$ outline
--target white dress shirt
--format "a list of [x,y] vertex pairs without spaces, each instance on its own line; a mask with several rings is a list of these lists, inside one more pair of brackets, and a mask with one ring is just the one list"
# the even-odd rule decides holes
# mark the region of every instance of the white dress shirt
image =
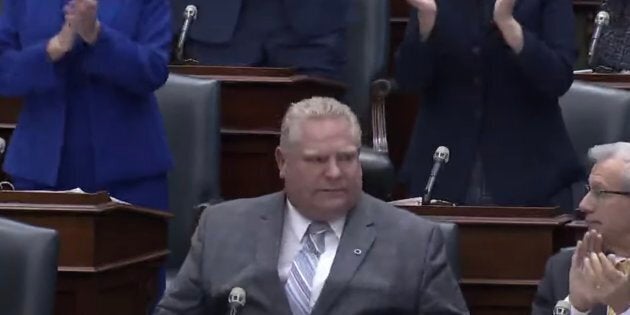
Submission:
[[[294,208],[294,207],[287,199],[287,206],[285,212],[285,218],[283,226],[281,245],[279,254],[278,267],[279,277],[283,285],[286,283],[294,258],[302,248],[304,240],[304,236],[309,226],[312,221],[306,218]],[[310,304],[312,309],[319,296],[332,266],[344,227],[345,221],[345,216],[329,223],[333,233],[327,232],[325,236],[325,251],[320,255],[313,280],[312,284]]]

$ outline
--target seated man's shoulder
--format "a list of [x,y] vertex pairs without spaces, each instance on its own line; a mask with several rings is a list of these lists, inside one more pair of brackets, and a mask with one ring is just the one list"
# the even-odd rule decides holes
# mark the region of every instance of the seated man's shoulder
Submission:
[[282,201],[284,200],[284,194],[280,193],[274,193],[272,194],[249,198],[245,198],[226,201],[211,206],[204,210],[202,217],[206,222],[219,220],[221,222],[225,222],[225,220],[230,220],[249,219],[262,213],[268,209],[282,205]]
[[407,210],[396,207],[388,203],[370,196],[366,194],[364,198],[367,198],[367,203],[374,205],[370,208],[373,208],[378,217],[378,221],[380,225],[405,231],[405,233],[409,230],[419,230],[428,231],[437,226],[437,223],[424,218]]
[[552,255],[549,259],[549,264],[556,265],[569,265],[571,264],[572,256],[575,250],[575,247],[567,247],[559,250],[556,254]]

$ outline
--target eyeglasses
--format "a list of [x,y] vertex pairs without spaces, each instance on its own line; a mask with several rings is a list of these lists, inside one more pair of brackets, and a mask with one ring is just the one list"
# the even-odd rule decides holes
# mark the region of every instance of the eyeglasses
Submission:
[[617,195],[630,196],[630,192],[626,191],[603,190],[595,190],[590,187],[591,186],[587,184],[586,183],[585,188],[586,193],[592,193],[594,197],[599,198],[606,194],[612,194]]

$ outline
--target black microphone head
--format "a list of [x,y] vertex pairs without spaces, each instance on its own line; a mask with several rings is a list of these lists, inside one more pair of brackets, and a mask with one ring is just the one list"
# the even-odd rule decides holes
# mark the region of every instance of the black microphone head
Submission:
[[2,138],[0,136],[0,154],[1,156],[4,152],[6,148],[6,141]]
[[191,18],[195,19],[197,15],[197,7],[194,5],[190,4],[185,7],[184,14],[184,19]]
[[553,315],[570,315],[571,311],[571,304],[565,299],[566,300],[561,300],[557,302],[555,306],[553,311]]
[[450,153],[448,148],[444,146],[439,146],[436,150],[434,154],[433,159],[435,162],[441,162],[446,163],[449,161]]
[[608,25],[610,20],[610,16],[608,12],[604,11],[599,11],[596,16],[595,19],[595,24],[598,25]]
[[235,306],[242,307],[245,305],[246,301],[246,292],[243,288],[239,287],[235,287],[231,289],[228,299],[228,303]]

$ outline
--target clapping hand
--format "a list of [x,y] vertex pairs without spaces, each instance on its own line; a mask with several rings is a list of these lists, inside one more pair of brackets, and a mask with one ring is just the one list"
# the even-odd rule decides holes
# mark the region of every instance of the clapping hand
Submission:
[[52,61],[56,61],[60,59],[67,53],[71,50],[75,42],[76,34],[73,30],[68,23],[64,23],[61,30],[54,37],[50,39],[46,48],[47,52],[49,56]]
[[437,8],[437,6],[435,0],[407,0],[408,3],[415,8],[420,12],[436,12]]
[[98,37],[100,26],[97,17],[97,10],[98,4],[96,0],[72,0],[64,7],[65,17],[66,21],[77,34],[86,42],[91,44],[95,42]]
[[407,0],[408,3],[415,8],[416,8],[419,22],[419,30],[422,40],[426,40],[431,33],[434,27],[437,14],[437,7],[436,0]]
[[628,309],[630,300],[630,284],[627,274],[615,268],[615,259],[613,255],[606,256],[602,252],[598,253],[592,252],[585,260],[584,265],[586,273],[590,283],[594,284],[595,288],[593,295],[595,302],[612,307],[616,314],[620,314],[624,312]]
[[586,232],[582,240],[578,242],[574,253],[572,257],[572,262],[569,275],[569,299],[571,304],[578,310],[584,312],[589,311],[597,301],[596,293],[597,285],[595,279],[588,271],[586,267],[586,263],[592,253],[598,254],[602,252],[602,235],[593,230]]
[[517,0],[496,0],[494,8],[493,18],[495,23],[500,24],[509,21],[513,18],[513,13],[515,5]]

